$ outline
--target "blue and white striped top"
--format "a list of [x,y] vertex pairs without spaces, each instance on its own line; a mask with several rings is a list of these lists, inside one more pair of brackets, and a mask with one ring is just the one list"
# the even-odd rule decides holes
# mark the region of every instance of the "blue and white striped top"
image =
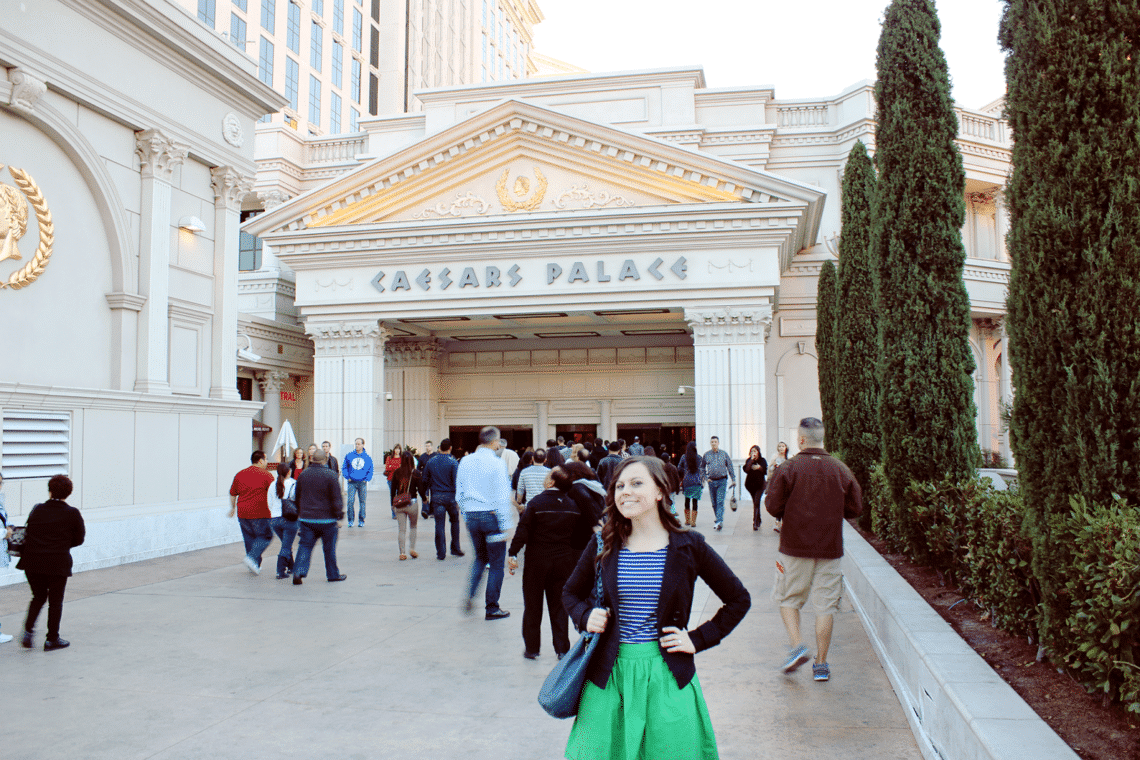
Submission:
[[656,641],[658,636],[656,612],[667,554],[668,546],[653,552],[633,552],[624,548],[619,551],[617,574],[619,604],[618,609],[620,643],[629,644]]

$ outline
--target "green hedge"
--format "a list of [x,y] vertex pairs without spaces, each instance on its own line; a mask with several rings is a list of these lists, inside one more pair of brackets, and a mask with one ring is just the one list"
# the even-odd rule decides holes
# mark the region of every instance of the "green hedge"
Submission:
[[886,542],[889,551],[904,553],[913,560],[938,571],[957,584],[963,595],[987,611],[994,625],[1017,635],[1037,636],[1055,664],[1065,666],[1088,689],[1121,701],[1128,710],[1140,714],[1140,535],[1140,512],[1117,497],[1112,505],[1090,505],[1074,497],[1069,514],[1053,517],[1050,526],[1054,544],[1067,547],[1065,556],[1054,558],[1054,588],[1064,589],[1056,605],[1068,611],[1067,618],[1050,630],[1044,630],[1039,585],[1031,570],[1033,543],[1025,527],[1026,504],[1020,490],[996,491],[987,480],[908,484],[901,508],[891,501],[889,485],[880,466],[875,466],[864,499],[876,534]]

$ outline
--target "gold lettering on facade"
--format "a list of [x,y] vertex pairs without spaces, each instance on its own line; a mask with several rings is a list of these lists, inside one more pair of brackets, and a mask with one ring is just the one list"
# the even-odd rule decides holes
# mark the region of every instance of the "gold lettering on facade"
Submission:
[[[536,179],[534,193],[528,200],[516,201],[511,198],[507,188],[510,169],[504,169],[496,187],[499,199],[504,209],[510,212],[524,210],[534,210],[542,203],[547,187],[547,180],[539,168],[535,166],[534,171]],[[519,176],[513,186],[514,194],[520,198],[524,197],[529,190],[529,178]]]
[[27,230],[29,202],[35,213],[39,231],[39,245],[34,256],[24,267],[11,275],[6,283],[0,283],[0,289],[6,288],[19,289],[35,281],[45,269],[50,258],[54,239],[54,227],[47,203],[35,182],[25,171],[9,166],[9,171],[19,190],[0,182],[0,261],[8,259],[21,259],[17,243]]

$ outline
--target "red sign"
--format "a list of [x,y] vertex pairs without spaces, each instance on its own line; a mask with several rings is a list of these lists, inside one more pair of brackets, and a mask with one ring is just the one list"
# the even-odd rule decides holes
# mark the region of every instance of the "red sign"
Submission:
[[282,390],[280,393],[280,408],[285,409],[292,409],[296,407],[297,398],[296,397],[296,392]]

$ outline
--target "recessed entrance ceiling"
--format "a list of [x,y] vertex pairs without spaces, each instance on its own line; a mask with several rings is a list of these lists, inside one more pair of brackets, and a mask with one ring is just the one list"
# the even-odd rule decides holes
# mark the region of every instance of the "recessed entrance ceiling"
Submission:
[[413,318],[384,322],[394,337],[431,337],[458,343],[477,343],[487,341],[526,341],[603,340],[607,343],[622,339],[640,343],[672,343],[678,340],[688,341],[690,333],[682,309],[655,308],[639,309],[632,307],[581,311],[562,310],[540,313],[473,314],[461,317]]

